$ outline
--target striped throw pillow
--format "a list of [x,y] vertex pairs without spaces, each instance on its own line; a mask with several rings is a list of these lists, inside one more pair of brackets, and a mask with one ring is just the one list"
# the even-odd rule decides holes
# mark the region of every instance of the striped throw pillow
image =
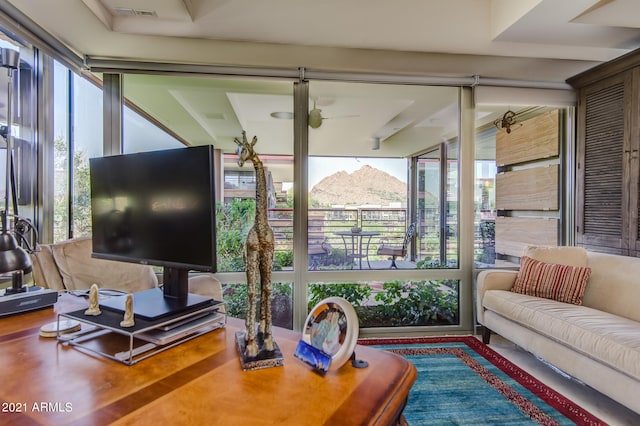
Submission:
[[586,288],[587,281],[591,272],[591,268],[548,263],[538,261],[527,256],[521,258],[521,265],[514,285],[512,291],[517,293],[556,300],[562,302],[578,305],[582,305],[582,297]]

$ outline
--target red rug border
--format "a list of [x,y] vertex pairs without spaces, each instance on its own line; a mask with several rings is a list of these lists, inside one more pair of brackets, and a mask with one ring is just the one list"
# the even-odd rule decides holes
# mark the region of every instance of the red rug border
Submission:
[[451,336],[404,337],[372,338],[360,338],[357,343],[364,346],[379,345],[410,344],[463,343],[508,375],[566,417],[582,425],[606,426],[608,424],[533,376],[504,357],[474,336],[467,335]]

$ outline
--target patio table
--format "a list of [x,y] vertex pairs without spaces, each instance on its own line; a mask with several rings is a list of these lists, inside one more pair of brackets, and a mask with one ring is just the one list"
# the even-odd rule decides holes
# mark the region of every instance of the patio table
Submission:
[[[380,235],[380,232],[372,231],[363,231],[355,232],[350,230],[348,231],[336,231],[335,234],[342,237],[347,258],[355,260],[358,259],[359,269],[362,269],[362,259],[366,258],[369,269],[371,269],[368,255],[371,238],[374,236]],[[366,243],[362,243],[366,238]],[[363,244],[365,248],[363,252]]]

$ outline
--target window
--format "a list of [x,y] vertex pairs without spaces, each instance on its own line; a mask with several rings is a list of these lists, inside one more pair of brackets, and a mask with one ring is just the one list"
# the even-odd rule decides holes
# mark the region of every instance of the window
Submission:
[[[327,296],[342,296],[354,304],[364,328],[459,325],[459,279],[442,279],[440,271],[445,268],[459,268],[458,219],[459,178],[458,157],[458,88],[426,87],[312,81],[309,85],[310,103],[308,178],[309,183],[308,208],[308,308]],[[335,280],[314,280],[314,272],[333,271]],[[360,276],[374,270],[379,273],[362,282]],[[313,112],[321,117],[313,123]],[[421,268],[430,271],[417,273]]]
[[54,234],[54,242],[64,240],[69,237],[70,221],[69,185],[70,179],[70,140],[69,136],[71,115],[69,96],[70,90],[70,84],[69,79],[70,71],[55,60],[54,67],[54,171],[54,218],[53,222]]
[[[7,212],[10,219],[15,216],[33,221],[35,215],[36,201],[37,168],[36,145],[36,124],[35,105],[29,101],[35,94],[34,51],[32,47],[19,42],[4,34],[0,33],[0,46],[3,50],[3,63],[6,57],[7,63],[0,68],[0,128],[2,146],[0,146],[0,174],[3,178],[0,193],[3,201],[0,210]],[[9,174],[11,178],[11,185],[8,198],[5,183],[8,176],[7,169],[7,145],[6,140],[11,135],[12,149],[12,169]],[[30,245],[35,244],[35,239],[31,238]],[[10,220],[7,228],[13,229]]]
[[[511,107],[506,105],[478,105],[478,119],[476,129],[475,204],[475,227],[476,233],[475,254],[476,268],[497,267],[517,267],[523,250],[529,245],[555,246],[563,244],[564,212],[561,201],[564,195],[560,172],[563,148],[566,143],[563,130],[567,114],[566,109],[554,107],[536,106]],[[505,117],[512,117],[509,124],[505,121]]]
[[457,143],[443,143],[435,148],[421,155],[416,158],[417,180],[417,213],[420,232],[417,237],[416,251],[419,262],[418,267],[425,268],[457,268],[459,255],[458,248],[458,210],[457,206],[458,190]]
[[56,168],[55,170],[54,241],[60,241],[69,238],[91,235],[89,172],[89,158],[102,155],[102,91],[95,83],[75,74],[56,62],[54,68],[54,127],[55,139],[54,143]]
[[[214,146],[220,170],[220,185],[216,186],[218,273],[245,272],[244,245],[248,231],[254,223],[256,189],[263,176],[268,198],[267,216],[276,238],[273,270],[293,273],[293,208],[291,192],[293,184],[293,86],[291,82],[253,80],[249,79],[233,80],[204,76],[193,77],[132,74],[124,77],[124,96],[138,114],[147,120],[131,119],[125,122],[125,151],[130,152],[140,149],[162,149],[180,144],[195,145],[210,144]],[[278,323],[292,328],[292,285],[286,281],[277,285],[273,279],[276,299],[274,309],[282,309],[278,314]],[[225,283],[225,296],[233,315],[244,316],[243,304],[246,299],[246,285],[241,278],[230,278]],[[253,163],[249,161],[239,166],[234,139],[241,138],[244,130],[249,140],[257,136],[256,151],[262,164],[262,176],[258,175]],[[156,129],[147,128],[149,124]]]
[[153,122],[144,114],[133,108],[127,106],[124,108],[123,141],[123,153],[131,153],[156,150],[177,148],[184,147],[183,143],[175,137],[167,132],[165,128],[160,126]]

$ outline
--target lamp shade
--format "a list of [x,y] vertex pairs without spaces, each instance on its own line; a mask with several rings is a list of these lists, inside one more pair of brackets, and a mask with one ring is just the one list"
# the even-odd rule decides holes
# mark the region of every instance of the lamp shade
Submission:
[[20,270],[26,273],[32,272],[32,263],[29,254],[19,246],[14,236],[8,232],[2,232],[0,235],[0,273],[6,273]]

